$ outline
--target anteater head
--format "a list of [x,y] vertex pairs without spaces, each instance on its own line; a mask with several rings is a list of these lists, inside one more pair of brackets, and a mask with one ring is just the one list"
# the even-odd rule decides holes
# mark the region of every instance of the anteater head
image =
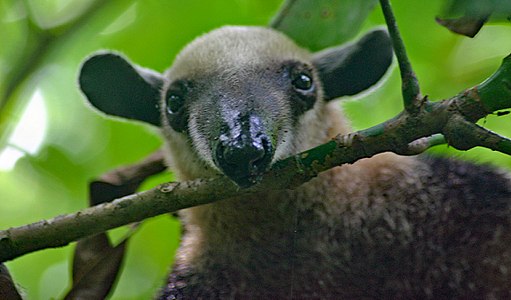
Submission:
[[345,95],[352,95],[364,90],[376,83],[387,70],[392,60],[392,52],[390,42],[385,31],[379,30],[372,31],[356,43],[342,47],[332,48],[313,54],[298,46],[283,34],[270,29],[258,27],[222,27],[198,38],[185,47],[176,58],[173,64],[163,75],[131,64],[120,55],[112,53],[99,53],[89,58],[83,65],[80,76],[80,87],[92,105],[107,114],[144,121],[161,127],[178,171],[187,179],[223,174],[243,188],[258,182],[275,161],[298,152],[308,146],[307,137],[316,133],[312,129],[321,121],[323,109],[327,101]]

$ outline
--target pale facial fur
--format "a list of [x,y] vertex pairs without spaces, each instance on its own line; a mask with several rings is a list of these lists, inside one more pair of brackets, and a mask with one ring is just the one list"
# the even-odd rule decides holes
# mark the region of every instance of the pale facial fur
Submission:
[[[311,54],[298,46],[284,35],[271,29],[255,27],[223,27],[198,38],[189,44],[180,52],[172,66],[164,75],[167,81],[166,89],[170,82],[186,78],[205,78],[210,77],[211,82],[217,81],[221,84],[226,84],[234,89],[243,84],[238,81],[244,76],[255,77],[249,73],[255,67],[273,66],[288,61],[298,61],[311,65]],[[168,124],[163,110],[163,131],[171,154],[169,158],[183,181],[200,177],[213,176],[220,172],[213,160],[209,138],[196,120],[202,118],[201,114],[207,114],[212,112],[203,110],[195,112],[188,120],[189,135],[174,131]],[[316,133],[328,130],[329,124],[322,124],[317,115],[324,114],[325,104],[321,99],[322,93],[318,77],[314,73],[314,79],[318,87],[317,100],[314,107],[299,117],[299,121],[293,124],[290,105],[283,100],[277,104],[279,116],[273,117],[281,123],[272,127],[279,128],[274,132],[275,144],[275,153],[271,163],[302,151],[326,141],[326,136]],[[196,106],[203,109],[204,99],[193,99],[201,102]],[[226,119],[230,116],[219,115],[215,118]],[[273,96],[278,99],[282,97],[275,91]]]

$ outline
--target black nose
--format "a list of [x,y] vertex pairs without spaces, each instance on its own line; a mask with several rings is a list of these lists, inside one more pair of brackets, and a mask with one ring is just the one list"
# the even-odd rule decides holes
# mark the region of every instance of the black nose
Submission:
[[215,162],[225,175],[235,182],[239,187],[248,187],[258,182],[264,172],[268,170],[273,156],[272,146],[268,137],[264,134],[260,134],[255,137],[251,137],[241,136],[235,139],[220,138],[216,148],[215,158]]

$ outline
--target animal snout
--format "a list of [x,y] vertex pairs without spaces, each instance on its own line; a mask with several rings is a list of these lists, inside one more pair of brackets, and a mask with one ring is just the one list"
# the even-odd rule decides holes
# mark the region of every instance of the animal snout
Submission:
[[248,187],[258,182],[264,172],[268,170],[273,156],[272,146],[269,138],[264,134],[260,134],[255,137],[240,136],[238,139],[232,139],[220,138],[216,147],[215,156],[216,164],[223,173],[241,187]]

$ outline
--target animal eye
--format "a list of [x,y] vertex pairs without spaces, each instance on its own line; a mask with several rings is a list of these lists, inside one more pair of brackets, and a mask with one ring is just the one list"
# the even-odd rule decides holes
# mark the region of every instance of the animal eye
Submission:
[[183,107],[184,103],[184,98],[180,95],[179,95],[174,92],[168,92],[166,99],[167,112],[170,114],[174,114],[176,113]]
[[292,81],[293,86],[297,89],[306,91],[312,88],[313,82],[312,77],[304,73],[298,73]]

